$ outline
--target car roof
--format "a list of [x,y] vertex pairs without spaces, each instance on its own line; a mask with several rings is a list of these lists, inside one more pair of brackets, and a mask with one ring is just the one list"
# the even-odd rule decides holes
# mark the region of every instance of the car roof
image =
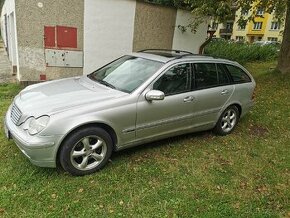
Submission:
[[174,62],[187,61],[197,61],[195,60],[202,61],[221,62],[232,63],[236,64],[238,63],[229,60],[216,58],[210,56],[194,54],[186,51],[174,50],[169,50],[159,49],[161,50],[155,49],[151,49],[147,50],[144,50],[137,52],[132,53],[133,56],[140,57],[146,59],[152,60],[164,63]]

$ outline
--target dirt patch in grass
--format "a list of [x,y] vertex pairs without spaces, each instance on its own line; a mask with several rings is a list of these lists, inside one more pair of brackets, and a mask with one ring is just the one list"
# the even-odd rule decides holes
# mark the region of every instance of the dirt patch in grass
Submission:
[[269,131],[267,128],[260,125],[254,124],[256,125],[251,125],[249,128],[250,135],[253,137],[260,137],[258,138],[264,137],[268,135]]

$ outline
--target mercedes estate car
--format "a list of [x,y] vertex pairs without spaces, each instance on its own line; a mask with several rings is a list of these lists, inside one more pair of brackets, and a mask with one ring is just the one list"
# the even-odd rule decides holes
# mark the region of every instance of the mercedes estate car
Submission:
[[29,86],[22,90],[15,98],[8,110],[5,119],[5,131],[8,138],[13,140],[26,157],[34,164],[41,167],[55,167],[60,166],[73,175],[84,175],[99,171],[108,161],[112,152],[138,145],[182,134],[213,129],[218,135],[226,135],[232,132],[240,119],[248,112],[253,104],[255,81],[248,71],[238,63],[227,60],[204,56],[195,55],[185,51],[167,50],[145,50],[123,56],[87,75],[46,82]]

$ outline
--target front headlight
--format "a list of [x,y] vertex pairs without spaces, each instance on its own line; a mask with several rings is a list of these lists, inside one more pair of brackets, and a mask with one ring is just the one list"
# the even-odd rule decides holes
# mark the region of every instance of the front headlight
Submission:
[[37,119],[33,117],[32,117],[26,120],[23,126],[23,129],[28,131],[29,134],[32,135],[38,134],[40,132],[46,127],[49,121],[49,116],[43,116],[38,118]]

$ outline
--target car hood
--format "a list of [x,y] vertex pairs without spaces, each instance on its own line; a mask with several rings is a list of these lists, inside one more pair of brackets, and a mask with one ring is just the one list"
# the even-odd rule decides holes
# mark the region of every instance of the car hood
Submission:
[[22,113],[30,116],[34,116],[49,115],[71,109],[72,108],[84,106],[88,104],[97,103],[116,98],[129,94],[120,91],[109,88],[96,82],[92,81],[85,76],[73,78],[63,79],[29,86],[19,93],[15,100],[15,104],[18,106]]

